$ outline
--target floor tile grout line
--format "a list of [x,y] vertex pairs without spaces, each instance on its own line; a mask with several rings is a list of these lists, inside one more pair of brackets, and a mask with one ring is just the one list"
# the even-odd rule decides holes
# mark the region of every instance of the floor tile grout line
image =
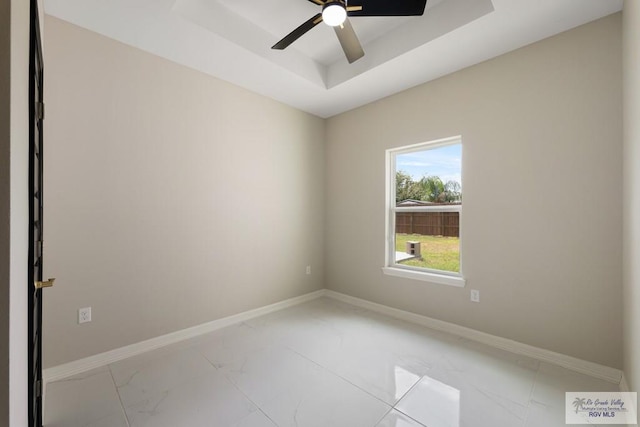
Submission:
[[400,413],[418,424],[420,426],[429,427],[424,424],[420,422],[408,414],[396,408],[393,408],[393,410],[398,411],[396,412]]
[[275,427],[279,427],[279,426],[259,405],[252,399],[233,381],[231,379],[227,377],[226,373],[222,372],[221,373],[223,377],[226,381],[227,381],[241,394],[251,403],[268,419],[272,422]]
[[[218,370],[204,355],[193,346],[188,346],[186,347],[177,347],[165,352],[166,347],[161,348],[163,351],[157,355],[152,355],[151,360],[155,362],[160,359],[174,356],[180,353],[184,354],[188,353],[192,353],[203,359],[207,365],[211,365],[214,370],[213,372],[217,372]],[[197,375],[193,375],[191,376],[187,376],[176,381],[176,383],[172,385],[172,388],[179,387],[187,383],[197,380],[201,376]],[[144,368],[136,369],[136,372],[131,376],[126,384],[122,385],[122,387],[128,386],[132,378],[140,373]],[[124,359],[114,363],[117,364],[140,356],[136,355],[131,358]],[[115,384],[115,378],[111,369],[112,364],[108,365],[108,366]],[[142,400],[139,402],[135,401],[130,403],[129,406],[136,405],[142,402]],[[155,391],[154,393],[163,393],[170,390]],[[203,375],[208,375],[211,373],[208,372]],[[123,407],[126,406],[122,403]],[[145,353],[148,355],[151,353]]]
[[392,405],[375,395],[359,386],[328,367],[326,367],[304,355],[289,347],[290,346],[283,345],[283,347],[291,351],[321,368],[325,370],[331,374],[339,378],[363,392],[393,409],[394,405]]
[[[397,401],[393,406],[393,409],[400,411],[397,407],[398,405],[413,389],[417,387],[417,385],[427,376],[426,374],[422,376],[421,375],[420,379],[413,384]],[[405,415],[409,416],[408,414]]]
[[227,376],[227,374],[214,365],[214,363],[206,357],[206,355],[195,345],[192,349],[200,355],[214,368],[216,372],[220,373],[224,379],[230,383],[234,388],[252,404],[268,419],[272,422],[275,427],[279,427],[279,425],[270,417],[266,414],[266,412],[255,402],[233,381]]
[[278,424],[267,414],[263,408],[262,408],[254,401],[236,384],[227,377],[226,374],[223,374],[224,378],[235,388],[250,402],[255,406],[257,410],[261,412],[264,416],[272,422],[275,427],[279,427],[279,424]]
[[121,406],[122,412],[125,418],[126,424],[127,422],[127,427],[131,427],[131,423],[130,422],[120,395],[111,367],[111,365],[107,365],[108,370],[117,395]]
[[424,379],[427,375],[424,375],[415,383],[403,394],[401,398],[400,397],[394,406],[393,404],[392,410],[394,410],[406,416],[420,425],[426,427],[426,426],[408,414],[402,411],[398,408],[397,407],[404,397],[406,397],[413,389],[417,387],[418,383]]
[[538,366],[529,395],[528,401],[527,404],[527,410],[524,421],[523,426],[524,427],[526,427],[528,423],[531,412],[531,404],[533,396],[534,391],[537,383],[540,371],[541,366],[541,362],[538,362]]
[[383,414],[381,418],[377,420],[373,427],[375,427],[379,425],[382,420],[390,414],[393,410],[393,408],[390,408],[388,411]]

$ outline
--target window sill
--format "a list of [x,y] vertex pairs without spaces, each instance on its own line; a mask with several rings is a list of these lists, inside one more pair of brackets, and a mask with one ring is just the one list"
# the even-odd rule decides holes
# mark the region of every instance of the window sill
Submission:
[[433,273],[392,267],[383,267],[382,269],[384,274],[387,275],[404,278],[429,282],[457,287],[465,287],[466,282],[464,278],[459,276],[450,276],[442,274]]

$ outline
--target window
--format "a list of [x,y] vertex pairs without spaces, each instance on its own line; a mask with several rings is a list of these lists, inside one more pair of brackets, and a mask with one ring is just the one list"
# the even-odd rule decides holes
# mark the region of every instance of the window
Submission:
[[462,141],[460,136],[392,149],[386,150],[387,168],[386,262],[383,270],[386,274],[462,287],[465,283],[462,275],[460,251],[460,238],[462,206]]

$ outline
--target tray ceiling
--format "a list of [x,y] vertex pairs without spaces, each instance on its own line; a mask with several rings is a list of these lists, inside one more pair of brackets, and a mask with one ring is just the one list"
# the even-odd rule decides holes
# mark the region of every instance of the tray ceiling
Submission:
[[69,0],[45,0],[46,13],[117,40],[238,85],[321,117],[328,117],[376,100],[621,10],[623,0],[429,0],[423,17],[355,17],[350,20],[366,52],[365,57],[349,65],[332,29],[321,24],[283,51],[270,50],[271,45],[319,11],[320,7],[305,0]]

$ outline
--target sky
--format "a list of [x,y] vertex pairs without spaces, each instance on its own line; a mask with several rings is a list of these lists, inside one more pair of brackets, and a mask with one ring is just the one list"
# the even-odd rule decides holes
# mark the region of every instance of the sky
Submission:
[[413,180],[419,180],[425,175],[432,175],[439,176],[444,183],[450,180],[454,180],[462,184],[461,177],[461,152],[462,148],[461,144],[455,144],[428,150],[401,154],[396,156],[396,170],[409,174]]

